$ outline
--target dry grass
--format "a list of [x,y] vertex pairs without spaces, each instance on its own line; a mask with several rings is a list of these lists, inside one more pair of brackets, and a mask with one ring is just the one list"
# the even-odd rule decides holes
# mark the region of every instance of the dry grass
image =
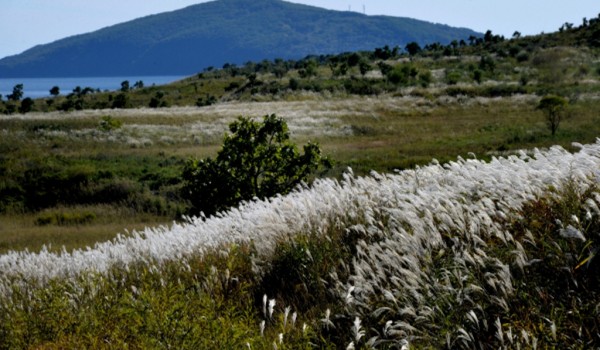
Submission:
[[[162,225],[171,222],[168,218],[151,216],[147,214],[135,214],[122,209],[99,205],[84,207],[51,209],[39,213],[29,214],[6,214],[0,215],[0,255],[13,249],[17,251],[26,249],[32,252],[39,251],[44,245],[51,251],[59,252],[64,247],[67,251],[88,246],[93,248],[96,243],[108,241],[114,238],[119,234],[124,234],[149,227]],[[80,212],[93,213],[94,218],[90,223],[82,224],[57,224],[41,225],[37,223],[38,219],[56,213],[66,213]]]

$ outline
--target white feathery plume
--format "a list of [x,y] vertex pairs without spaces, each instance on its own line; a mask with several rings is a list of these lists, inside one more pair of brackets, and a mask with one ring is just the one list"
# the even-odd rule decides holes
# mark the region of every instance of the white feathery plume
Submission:
[[274,308],[276,304],[276,300],[274,299],[270,299],[268,303],[268,314],[269,318],[273,318],[272,317],[274,311]]

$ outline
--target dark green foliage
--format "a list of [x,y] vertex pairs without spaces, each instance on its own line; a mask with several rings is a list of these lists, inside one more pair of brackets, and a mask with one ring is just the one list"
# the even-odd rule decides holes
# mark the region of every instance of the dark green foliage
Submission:
[[411,57],[417,54],[421,51],[421,46],[416,42],[412,42],[408,44],[407,44],[405,48],[405,49]]
[[399,65],[394,67],[390,70],[386,67],[382,68],[382,73],[384,69],[388,72],[385,75],[390,83],[397,85],[406,85],[413,84],[418,74],[418,70],[414,67],[410,65]]
[[130,84],[128,80],[126,80],[121,83],[121,87],[120,91],[123,92],[129,92],[130,90]]
[[23,96],[23,88],[24,88],[23,84],[18,84],[13,87],[13,91],[12,94],[8,95],[7,98],[10,101],[20,101]]
[[302,63],[302,67],[298,72],[301,78],[307,78],[312,77],[317,75],[317,70],[318,64],[315,60],[311,59],[307,60]]
[[131,107],[130,100],[130,99],[127,93],[122,92],[117,95],[114,98],[112,102],[112,108],[115,109],[120,109],[127,108]]
[[494,72],[496,65],[494,58],[488,55],[486,55],[481,57],[480,61],[479,68],[485,71]]
[[431,83],[433,78],[431,72],[428,70],[424,71],[419,72],[418,78],[419,82],[419,85],[424,88],[428,87]]
[[166,107],[168,106],[167,102],[163,100],[165,93],[162,91],[157,91],[154,97],[152,97],[149,103],[149,107],[154,108]]
[[191,202],[194,214],[201,212],[208,215],[224,210],[242,201],[273,196],[277,194],[285,194],[304,181],[322,165],[328,165],[327,160],[321,156],[320,148],[315,144],[309,143],[303,147],[304,154],[300,154],[289,138],[289,132],[285,121],[273,115],[266,115],[261,123],[248,118],[241,117],[229,126],[231,134],[225,136],[222,149],[218,153],[216,159],[190,160],[185,165],[182,177],[184,181],[183,195]]
[[482,71],[477,69],[473,73],[473,79],[477,84],[481,84],[483,75]]
[[37,210],[54,206],[61,203],[77,202],[81,202],[84,198],[86,192],[85,189],[89,183],[92,175],[90,169],[82,167],[78,168],[65,168],[58,162],[51,160],[36,162],[30,162],[24,172],[14,192],[21,198],[16,198],[24,201],[24,207],[31,210]]
[[21,101],[21,105],[19,109],[19,112],[24,114],[32,111],[35,104],[34,100],[32,98],[28,97]]
[[198,98],[196,102],[196,106],[201,107],[205,106],[209,106],[217,102],[217,100],[215,96],[208,94],[203,98],[203,97]]
[[397,56],[399,51],[398,47],[396,47],[392,49],[387,45],[386,45],[382,48],[376,48],[373,54],[374,58],[376,59],[387,60],[389,59]]
[[447,71],[446,74],[445,80],[448,85],[455,85],[461,80],[462,76],[461,72],[454,70],[450,70],[452,71]]
[[372,67],[367,61],[363,60],[362,59],[359,63],[359,70],[361,74],[362,75],[364,76],[368,71],[372,69]]
[[371,82],[367,79],[362,78],[362,79],[352,78],[344,82],[344,87],[347,92],[351,94],[362,95],[373,95],[378,93],[382,91]]
[[60,93],[60,88],[58,86],[54,86],[49,90],[50,94],[51,95],[55,97],[59,95]]

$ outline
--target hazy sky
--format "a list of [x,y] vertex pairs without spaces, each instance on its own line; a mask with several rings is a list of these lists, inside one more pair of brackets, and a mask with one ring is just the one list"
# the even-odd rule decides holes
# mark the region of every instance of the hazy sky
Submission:
[[[579,25],[584,17],[591,18],[598,16],[600,9],[599,0],[402,0],[290,0],[290,2],[301,3],[335,10],[364,12],[368,15],[386,15],[413,18],[460,27],[466,27],[482,32],[490,29],[494,33],[510,37],[516,30],[525,35],[556,31],[564,22],[571,22]],[[2,0],[0,7],[0,58],[19,53],[38,44],[45,44],[68,36],[89,32],[108,26],[151,14],[174,10],[198,3],[207,2],[206,0]]]

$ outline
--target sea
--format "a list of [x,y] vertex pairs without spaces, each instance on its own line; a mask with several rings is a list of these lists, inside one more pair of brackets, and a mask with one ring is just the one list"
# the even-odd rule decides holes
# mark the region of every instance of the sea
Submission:
[[131,88],[137,81],[142,81],[145,87],[167,84],[185,78],[184,76],[121,76],[117,77],[80,77],[58,78],[0,78],[0,93],[5,101],[7,96],[12,94],[14,86],[18,84],[23,84],[23,97],[37,98],[50,97],[50,90],[55,86],[59,87],[61,95],[66,95],[72,92],[78,86],[82,88],[90,87],[95,90],[108,91],[112,91],[121,89],[121,83],[128,80]]

